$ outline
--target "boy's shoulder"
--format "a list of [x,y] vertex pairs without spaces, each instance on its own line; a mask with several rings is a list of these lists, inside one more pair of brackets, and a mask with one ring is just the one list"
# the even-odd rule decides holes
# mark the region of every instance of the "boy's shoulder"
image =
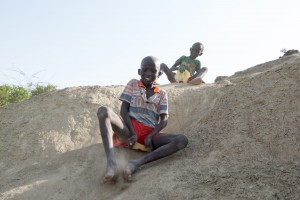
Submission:
[[179,59],[183,60],[187,58],[189,56],[182,55]]
[[134,78],[130,80],[129,80],[127,84],[128,85],[138,85],[139,80],[138,80]]
[[138,82],[140,80],[133,78],[128,82]]
[[167,91],[166,90],[161,88],[162,87],[155,86],[154,87],[158,89],[159,93],[162,95],[166,95],[167,93]]

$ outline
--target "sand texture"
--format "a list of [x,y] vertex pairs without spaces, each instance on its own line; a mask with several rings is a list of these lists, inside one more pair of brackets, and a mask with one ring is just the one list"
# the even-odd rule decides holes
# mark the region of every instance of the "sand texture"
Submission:
[[[0,200],[37,200],[137,200],[210,199],[214,200],[251,199],[255,200],[260,199],[269,200],[284,199],[295,200],[300,199],[300,53],[258,65],[225,78],[215,83],[196,86],[185,84],[169,84],[159,86],[168,92],[169,100],[169,124],[163,132],[170,133],[183,133],[190,139],[187,148],[167,158],[145,165],[134,174],[132,184],[125,183],[120,175],[115,185],[102,184],[101,180],[106,168],[106,159],[100,136],[96,112],[100,105],[108,105],[117,112],[120,107],[119,96],[125,86],[112,86],[102,87],[98,86],[72,87],[39,95],[29,100],[0,109]],[[137,158],[144,153],[125,149],[116,149],[120,171],[130,158]]]

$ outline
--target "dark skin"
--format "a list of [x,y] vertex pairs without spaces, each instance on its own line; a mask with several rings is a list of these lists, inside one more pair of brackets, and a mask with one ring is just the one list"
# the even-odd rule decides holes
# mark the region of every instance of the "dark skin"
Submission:
[[[175,73],[174,75],[173,71],[180,70],[181,72],[184,71],[183,66],[180,66],[181,63],[175,62],[171,68],[169,68],[166,64],[162,63],[161,65],[161,69],[166,75],[168,79],[171,83],[176,82],[175,77]],[[190,49],[190,54],[189,58],[194,59],[195,59],[203,53],[203,48],[200,43],[196,42],[198,43],[194,43]],[[200,69],[196,69],[196,73],[192,76],[190,77],[189,82],[189,83],[198,85],[197,84],[202,82],[202,80],[194,81],[192,80],[194,79],[201,73],[201,69],[199,68]]]
[[[105,174],[103,179],[104,183],[109,182],[115,182],[117,178],[117,165],[114,153],[113,142],[112,138],[114,132],[118,135],[120,139],[126,142],[131,149],[137,140],[137,135],[130,121],[129,110],[130,104],[123,101],[121,106],[120,117],[108,107],[100,107],[97,114],[99,122],[101,135],[107,159],[107,165]],[[161,114],[160,116],[159,123],[155,126],[153,130],[145,139],[145,146],[149,148],[150,152],[138,159],[129,161],[123,172],[123,179],[128,182],[132,181],[132,174],[136,172],[139,167],[145,164],[168,156],[186,147],[188,143],[188,139],[183,134],[171,134],[161,133],[153,138],[154,135],[166,127],[168,120],[168,114]],[[146,97],[148,98],[154,95],[154,87],[153,85],[159,75],[160,67],[158,60],[153,57],[145,57],[142,61],[139,71],[139,75],[141,76],[141,80],[146,88]]]

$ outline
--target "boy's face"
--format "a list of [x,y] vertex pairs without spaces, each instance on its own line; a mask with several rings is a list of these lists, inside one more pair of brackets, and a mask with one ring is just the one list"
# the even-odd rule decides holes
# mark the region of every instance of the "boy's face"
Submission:
[[148,60],[143,61],[141,65],[140,72],[141,80],[145,86],[150,85],[152,85],[154,81],[158,78],[160,68],[158,64],[155,60],[148,59]]
[[201,52],[201,47],[196,45],[193,45],[190,49],[190,57],[193,59],[197,58]]

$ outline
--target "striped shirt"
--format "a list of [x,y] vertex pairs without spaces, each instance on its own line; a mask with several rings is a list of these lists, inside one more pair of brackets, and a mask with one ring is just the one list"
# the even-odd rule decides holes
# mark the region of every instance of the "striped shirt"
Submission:
[[140,80],[133,79],[128,82],[125,88],[120,97],[119,100],[127,102],[130,104],[129,112],[129,116],[134,119],[148,126],[155,127],[158,122],[160,114],[168,114],[168,101],[167,94],[164,90],[157,88],[159,87],[154,87],[154,95],[153,95],[147,99],[146,94],[146,88]]

